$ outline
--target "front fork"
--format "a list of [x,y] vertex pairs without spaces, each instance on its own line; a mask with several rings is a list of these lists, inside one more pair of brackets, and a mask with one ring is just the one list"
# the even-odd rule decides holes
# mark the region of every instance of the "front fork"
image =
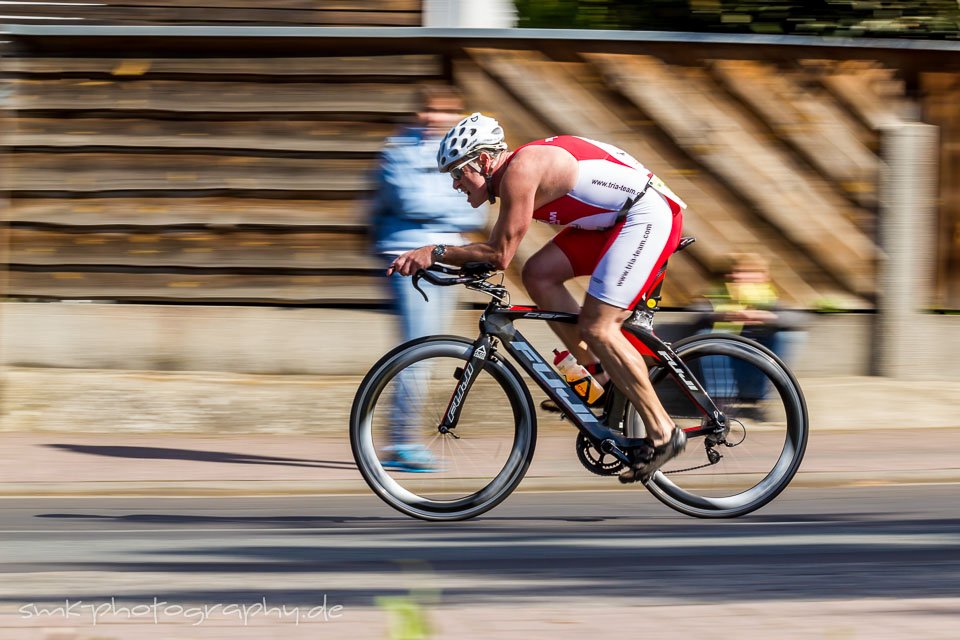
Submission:
[[454,431],[458,423],[463,403],[467,393],[479,375],[492,353],[492,341],[489,335],[483,334],[474,342],[471,355],[462,369],[458,368],[457,373],[458,383],[453,392],[438,429],[439,433],[459,438]]

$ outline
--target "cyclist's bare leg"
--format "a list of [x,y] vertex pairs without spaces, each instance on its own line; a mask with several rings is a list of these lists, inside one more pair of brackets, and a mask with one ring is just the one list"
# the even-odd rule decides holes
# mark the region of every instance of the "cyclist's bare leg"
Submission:
[[[574,272],[566,255],[554,243],[548,243],[525,262],[522,274],[523,283],[534,302],[542,309],[572,313],[580,313],[580,306],[563,283],[574,277]],[[581,365],[595,363],[598,359],[581,339],[578,325],[548,322],[552,329]],[[598,382],[602,384],[606,381],[602,374]]]
[[629,316],[631,312],[614,306],[587,295],[581,313],[578,327],[581,335],[593,353],[597,355],[604,369],[618,388],[622,390],[639,413],[647,432],[647,436],[655,446],[669,441],[674,425],[673,421],[659,400],[649,379],[647,367],[641,355],[622,334],[621,325]]

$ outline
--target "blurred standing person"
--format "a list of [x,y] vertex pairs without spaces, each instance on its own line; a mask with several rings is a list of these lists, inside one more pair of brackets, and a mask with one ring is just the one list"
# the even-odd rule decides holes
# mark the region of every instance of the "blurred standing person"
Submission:
[[[381,153],[376,179],[376,193],[371,210],[371,228],[375,252],[389,264],[399,254],[424,245],[457,245],[467,243],[461,233],[485,227],[487,207],[475,209],[462,196],[451,190],[449,178],[436,170],[436,156],[442,136],[462,117],[463,100],[454,87],[426,85],[421,90],[416,123],[401,130],[388,139]],[[382,466],[410,472],[428,472],[436,469],[428,451],[414,441],[418,423],[418,393],[427,383],[428,372],[416,372],[399,380],[390,427],[390,445]],[[430,299],[428,303],[400,274],[394,274],[389,281],[403,341],[445,332],[456,305],[459,287],[436,287],[425,282],[421,284]]]
[[[784,361],[788,359],[791,336],[797,336],[801,325],[800,313],[783,307],[770,276],[768,261],[759,254],[746,252],[731,255],[731,264],[723,284],[706,295],[706,301],[698,306],[702,313],[697,325],[698,332],[734,333],[753,340],[768,348]],[[707,358],[704,363],[708,390],[712,394],[732,393],[757,408],[766,395],[766,377],[759,371],[734,361],[729,364],[732,375],[724,376],[719,368],[725,366],[721,359]],[[735,382],[737,388],[724,390],[709,387],[718,385],[720,380]]]

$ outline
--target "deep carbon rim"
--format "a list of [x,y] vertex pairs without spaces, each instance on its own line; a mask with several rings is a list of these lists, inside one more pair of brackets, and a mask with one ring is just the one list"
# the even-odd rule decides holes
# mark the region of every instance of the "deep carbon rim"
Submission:
[[[790,482],[800,466],[808,439],[808,418],[801,390],[792,375],[775,355],[756,343],[736,336],[724,335],[707,335],[681,342],[675,346],[677,353],[688,363],[707,356],[729,356],[739,358],[763,371],[781,399],[786,420],[785,438],[782,451],[770,470],[758,483],[743,491],[724,497],[708,497],[684,488],[679,474],[675,483],[669,475],[658,472],[646,486],[653,495],[669,506],[687,515],[710,518],[736,517],[753,511],[772,501]],[[651,377],[655,384],[669,374],[664,369],[652,371]],[[698,439],[688,443],[688,447],[701,445]]]
[[363,477],[378,496],[397,510],[414,517],[429,520],[456,520],[474,517],[496,506],[512,492],[522,479],[533,455],[536,431],[535,418],[529,393],[516,371],[510,364],[495,355],[486,364],[482,373],[492,376],[509,402],[509,408],[502,409],[512,412],[514,427],[512,437],[511,449],[500,471],[479,490],[454,500],[439,500],[421,496],[405,487],[387,472],[381,464],[376,449],[373,432],[373,420],[382,392],[399,372],[416,363],[426,362],[434,358],[455,358],[465,362],[472,355],[472,343],[462,338],[450,337],[432,337],[401,345],[378,362],[363,381],[356,395],[350,424],[351,440],[354,456]]

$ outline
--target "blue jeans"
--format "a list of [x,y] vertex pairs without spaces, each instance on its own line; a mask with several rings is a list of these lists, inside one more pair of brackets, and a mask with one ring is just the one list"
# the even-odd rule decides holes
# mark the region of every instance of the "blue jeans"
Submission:
[[[721,356],[710,356],[699,359],[701,371],[694,372],[700,379],[709,394],[716,398],[737,399],[744,402],[757,402],[765,399],[769,391],[769,381],[766,375],[757,368],[738,359]],[[788,334],[793,332],[776,331],[770,335],[752,339],[766,347],[783,360],[787,359]],[[700,333],[711,333],[709,330]]]
[[[411,278],[394,275],[388,279],[393,293],[394,311],[400,323],[401,337],[403,342],[426,336],[445,333],[456,308],[459,287],[438,287],[422,281],[419,285],[428,295],[429,302],[425,301],[421,295],[412,285]],[[393,445],[409,443],[418,429],[424,393],[430,386],[430,371],[421,363],[405,369],[398,377],[393,403],[393,412],[390,419],[390,438]]]

